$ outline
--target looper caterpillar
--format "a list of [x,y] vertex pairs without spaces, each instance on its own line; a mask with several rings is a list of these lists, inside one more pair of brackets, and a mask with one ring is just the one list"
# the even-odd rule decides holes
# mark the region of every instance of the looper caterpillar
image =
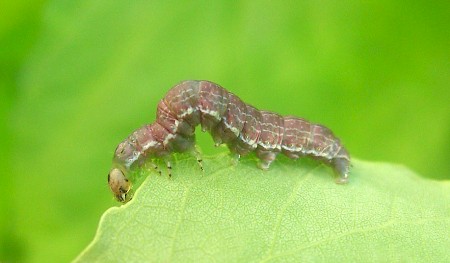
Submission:
[[[130,200],[129,191],[132,185],[127,178],[127,173],[136,166],[142,165],[146,160],[157,158],[165,160],[170,173],[171,165],[167,158],[172,152],[190,152],[196,155],[201,167],[201,160],[195,150],[195,127],[200,124],[203,131],[209,131],[216,145],[226,144],[231,152],[235,154],[238,158],[254,151],[259,159],[258,166],[262,169],[267,170],[278,154],[282,153],[292,159],[307,156],[317,159],[332,167],[338,176],[337,183],[347,183],[350,163],[349,153],[329,129],[321,125],[312,123],[304,119],[291,116],[282,116],[276,113],[259,110],[243,102],[237,96],[212,82],[204,81],[188,80],[180,83],[172,88],[158,104],[157,109],[156,121],[136,130],[117,146],[113,159],[113,166],[108,176],[108,183],[117,200],[124,202]],[[154,163],[154,169],[159,170]]]

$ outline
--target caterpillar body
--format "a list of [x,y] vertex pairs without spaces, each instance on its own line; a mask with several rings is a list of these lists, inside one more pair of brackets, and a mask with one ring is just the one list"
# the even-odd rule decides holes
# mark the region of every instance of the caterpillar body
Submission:
[[[136,130],[117,146],[113,159],[113,166],[108,176],[108,183],[117,200],[125,202],[132,197],[128,194],[132,186],[127,177],[128,172],[136,166],[141,166],[147,159],[161,158],[165,160],[170,173],[171,166],[167,157],[174,152],[190,152],[198,156],[195,150],[195,127],[200,124],[203,131],[209,131],[216,145],[226,144],[231,152],[235,154],[238,158],[254,151],[259,159],[258,167],[267,170],[278,154],[282,153],[293,160],[306,155],[317,159],[332,167],[338,176],[337,183],[347,183],[350,164],[350,157],[348,152],[328,128],[294,116],[282,116],[276,113],[259,110],[252,106],[243,102],[240,98],[213,82],[205,81],[188,80],[180,83],[172,88],[160,102],[157,107],[156,121]],[[201,167],[201,158],[197,159]],[[157,166],[152,163],[153,167],[158,170]]]

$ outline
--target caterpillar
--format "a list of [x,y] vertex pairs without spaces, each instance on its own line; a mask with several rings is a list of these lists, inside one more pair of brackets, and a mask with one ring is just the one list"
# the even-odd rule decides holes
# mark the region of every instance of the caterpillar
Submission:
[[[317,159],[333,168],[338,177],[336,182],[341,184],[347,183],[351,157],[338,138],[334,136],[331,130],[319,124],[312,123],[304,119],[293,116],[284,116],[268,111],[259,110],[252,106],[243,102],[240,98],[215,83],[208,81],[187,80],[180,83],[170,89],[164,98],[159,101],[155,122],[144,126],[136,130],[117,146],[113,159],[113,165],[108,177],[109,186],[118,201],[125,202],[132,198],[129,194],[131,183],[127,177],[128,172],[135,167],[143,165],[147,160],[161,159],[165,160],[170,175],[171,166],[168,156],[174,152],[189,152],[196,156],[202,170],[201,159],[195,147],[195,128],[200,124],[203,131],[209,131],[216,145],[226,144],[229,149],[238,159],[254,151],[259,160],[258,165],[262,170],[267,170],[278,154],[282,153],[292,159],[307,156]],[[155,163],[151,162],[152,167],[161,173]]]

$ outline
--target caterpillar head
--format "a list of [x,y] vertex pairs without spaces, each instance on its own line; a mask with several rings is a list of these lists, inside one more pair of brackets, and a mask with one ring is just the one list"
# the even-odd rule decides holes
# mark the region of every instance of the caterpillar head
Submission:
[[116,199],[121,202],[126,202],[130,200],[132,196],[129,193],[131,188],[131,184],[127,178],[122,170],[118,168],[113,168],[108,175],[108,184]]

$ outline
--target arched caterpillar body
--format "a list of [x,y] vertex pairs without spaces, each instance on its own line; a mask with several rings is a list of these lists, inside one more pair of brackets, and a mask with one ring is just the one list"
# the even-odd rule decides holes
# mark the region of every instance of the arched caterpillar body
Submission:
[[[108,176],[108,181],[111,189],[117,199],[124,202],[129,199],[128,193],[131,185],[126,176],[129,170],[136,166],[142,165],[147,159],[156,158],[164,158],[173,152],[195,152],[195,127],[200,124],[203,131],[209,131],[216,145],[226,144],[231,152],[239,157],[254,151],[260,160],[259,165],[260,169],[267,169],[280,152],[293,159],[305,156],[309,156],[318,159],[332,167],[338,175],[337,183],[347,183],[351,156],[328,128],[293,116],[284,116],[268,111],[261,111],[243,102],[237,96],[214,83],[207,81],[200,81],[188,80],[180,83],[168,91],[167,95],[159,102],[155,122],[144,126],[136,130],[127,138],[117,146],[113,160],[113,167]],[[166,161],[168,168],[171,169],[170,162]]]

